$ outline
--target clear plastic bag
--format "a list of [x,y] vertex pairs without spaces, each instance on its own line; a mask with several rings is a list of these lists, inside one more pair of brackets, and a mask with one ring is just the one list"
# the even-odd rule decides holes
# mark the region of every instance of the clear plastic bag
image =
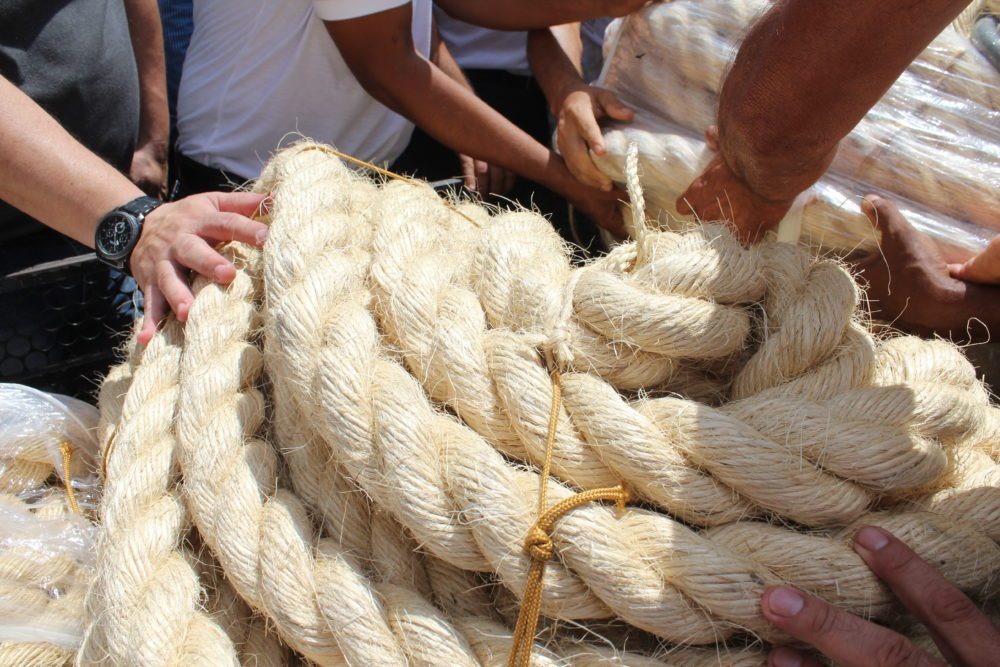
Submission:
[[[948,261],[960,261],[980,250],[1000,227],[1000,76],[964,36],[949,27],[931,44],[844,141],[826,177],[805,195],[804,230],[813,241],[840,252],[873,247],[875,236],[859,208],[862,195],[879,192],[896,201],[911,221],[940,244]],[[748,27],[770,6],[767,0],[680,0],[670,3],[655,3],[609,27],[606,43],[606,64],[598,84],[611,89],[638,112],[632,128],[615,125],[606,129],[607,142],[615,147],[598,163],[611,177],[620,180],[624,161],[623,136],[637,139],[646,168],[642,182],[647,191],[662,191],[652,197],[668,219],[678,217],[668,193],[680,195],[705,163],[703,133],[715,120],[719,94],[726,72]],[[698,168],[684,162],[698,155]]]
[[98,409],[69,397],[49,394],[19,385],[0,384],[0,654],[22,645],[49,645],[51,655],[69,658],[83,637],[83,600],[92,575],[96,529],[86,515],[96,506],[99,484],[95,463]]
[[[835,174],[828,174],[797,198],[802,218],[802,240],[820,251],[833,250],[843,255],[874,252],[877,248],[878,235],[860,208],[864,194],[878,193],[894,200],[913,226],[935,239],[945,261],[958,262],[984,247],[993,235],[989,230],[928,209],[893,192]],[[625,182],[625,155],[630,143],[637,142],[639,151],[639,173],[649,214],[664,228],[681,229],[691,225],[693,219],[678,212],[675,205],[680,196],[711,159],[711,153],[705,142],[692,132],[644,112],[638,112],[632,123],[609,125],[604,134],[606,153],[601,156],[593,156],[596,164],[615,181]]]

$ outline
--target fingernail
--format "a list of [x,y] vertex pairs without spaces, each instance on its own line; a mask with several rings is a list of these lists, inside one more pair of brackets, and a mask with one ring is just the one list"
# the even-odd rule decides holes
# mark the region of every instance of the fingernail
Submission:
[[265,228],[261,230],[256,234],[256,241],[258,246],[262,246],[268,237],[269,233],[269,228]]
[[883,548],[889,543],[889,539],[880,529],[872,527],[864,527],[855,535],[855,542],[860,546],[869,551],[877,551]]
[[215,281],[219,282],[223,282],[228,278],[227,271],[228,267],[224,266],[219,266],[214,270],[214,275]]
[[778,647],[771,652],[769,662],[774,667],[800,667],[803,663],[802,654],[797,651],[783,647]]
[[801,595],[796,591],[790,588],[780,587],[781,588],[772,589],[768,597],[768,606],[771,612],[779,616],[788,617],[794,616],[802,610],[805,601]]
[[948,270],[950,275],[954,276],[958,274],[961,274],[966,264],[954,263],[947,265]]

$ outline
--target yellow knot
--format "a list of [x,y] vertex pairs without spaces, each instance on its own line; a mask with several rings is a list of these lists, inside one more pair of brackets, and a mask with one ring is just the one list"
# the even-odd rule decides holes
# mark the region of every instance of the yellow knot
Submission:
[[569,511],[595,501],[615,501],[620,515],[624,513],[626,505],[632,496],[623,484],[613,487],[587,490],[565,498],[551,507],[547,507],[547,491],[557,430],[559,412],[561,407],[561,385],[559,372],[551,364],[552,398],[544,464],[541,471],[538,500],[538,518],[525,539],[524,547],[532,559],[527,575],[520,611],[512,640],[512,646],[507,663],[508,667],[530,667],[532,652],[542,603],[544,572],[547,563],[554,555],[554,547],[549,532],[554,529],[556,522]]
[[535,524],[529,532],[524,544],[525,549],[534,560],[539,561],[550,561],[554,554],[554,547],[549,535],[543,530]]

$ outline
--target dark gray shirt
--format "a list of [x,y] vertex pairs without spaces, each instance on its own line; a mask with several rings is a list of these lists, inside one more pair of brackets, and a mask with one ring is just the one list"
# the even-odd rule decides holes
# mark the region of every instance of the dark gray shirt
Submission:
[[[138,132],[139,114],[138,76],[122,0],[0,0],[0,74],[17,86],[60,122],[76,139],[120,170],[126,171],[130,164]],[[39,224],[5,203],[0,202],[0,244],[41,230]]]

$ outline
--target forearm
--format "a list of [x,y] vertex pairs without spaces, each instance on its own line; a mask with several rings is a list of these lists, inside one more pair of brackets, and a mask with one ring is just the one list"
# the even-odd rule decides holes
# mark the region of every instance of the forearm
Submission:
[[720,150],[729,167],[762,197],[776,201],[789,199],[812,184],[828,166],[842,137],[846,136],[916,56],[963,9],[966,0],[879,0],[780,0],[749,31],[722,89],[719,112]]
[[528,39],[528,58],[533,73],[546,98],[553,115],[558,117],[563,102],[571,91],[586,85],[582,78],[581,60],[582,56],[582,45],[578,22],[544,29],[530,31]]
[[432,55],[432,63],[435,65],[450,78],[471,92],[473,88],[467,77],[450,52],[446,44],[441,38],[436,25],[434,27],[434,45]]
[[477,25],[498,30],[529,30],[596,18],[612,14],[614,10],[613,3],[603,0],[506,0],[503,4],[503,11],[498,11],[495,3],[478,0],[436,0],[436,4],[454,18]]
[[372,77],[360,77],[368,92],[388,107],[408,118],[431,136],[456,152],[505,168],[523,177],[564,193],[578,186],[561,161],[547,149],[433,64],[414,54],[413,58],[406,58]]
[[141,190],[115,169],[80,144],[40,107],[5,78],[0,77],[0,101],[4,110],[0,118],[0,198],[50,227],[92,248],[95,228],[102,216],[112,209],[142,194]]
[[158,7],[156,0],[125,0],[125,5],[133,49],[139,75],[140,91],[140,121],[138,147],[153,146],[166,150],[169,139],[169,119],[166,84],[166,69],[163,37]]

